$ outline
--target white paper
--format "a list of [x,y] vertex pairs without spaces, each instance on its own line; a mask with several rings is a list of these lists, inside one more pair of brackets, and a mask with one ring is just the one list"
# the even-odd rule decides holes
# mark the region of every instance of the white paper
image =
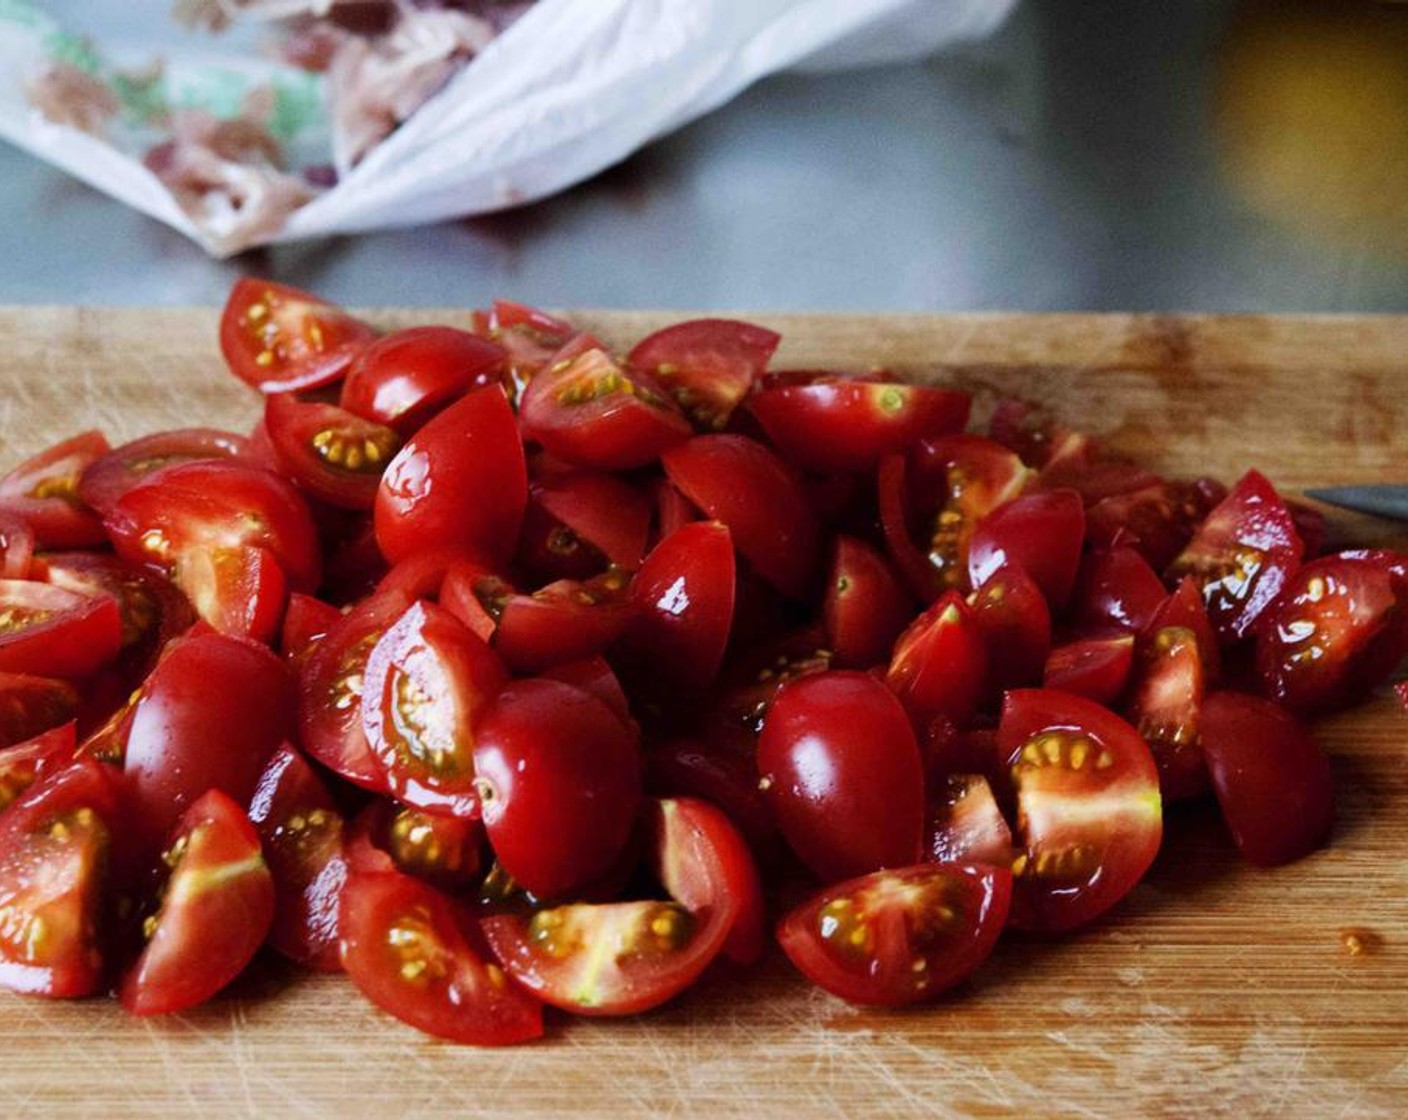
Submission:
[[[166,223],[221,257],[258,244],[428,222],[498,210],[549,196],[616,163],[644,145],[725,103],[762,76],[793,68],[831,69],[916,59],[952,43],[985,35],[1001,22],[1016,0],[541,0],[454,76],[446,86],[329,189],[298,209],[271,239],[199,228],[140,159],[146,143],[140,123],[121,123],[113,144],[46,120],[26,101],[25,84],[55,53],[75,50],[74,42],[25,0],[0,0],[0,135],[114,197]],[[281,82],[306,110],[305,89],[318,78],[256,58],[236,58],[153,43],[150,55],[165,57],[167,92],[177,104],[233,98],[241,83]],[[325,111],[308,110],[287,142],[300,151],[330,149]]]

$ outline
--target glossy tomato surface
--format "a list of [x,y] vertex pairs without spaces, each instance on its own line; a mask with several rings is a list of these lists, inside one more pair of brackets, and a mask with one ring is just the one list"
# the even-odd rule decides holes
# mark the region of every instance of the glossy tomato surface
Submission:
[[624,637],[622,654],[634,675],[651,693],[666,693],[675,688],[696,694],[706,689],[718,673],[730,635],[736,590],[736,562],[730,530],[718,522],[690,522],[657,543],[631,581],[627,594],[636,609]]
[[990,954],[1005,922],[1012,891],[1012,874],[1007,868],[984,865],[926,863],[872,874],[830,886],[787,913],[778,926],[778,940],[790,960],[809,979],[832,994],[862,1005],[896,1006],[934,998],[969,976]]
[[259,836],[238,804],[215,788],[193,802],[182,818],[163,860],[171,871],[158,908],[145,922],[146,947],[122,980],[117,995],[124,1007],[135,1015],[164,1014],[183,1010],[205,1001],[240,975],[268,934],[275,907],[274,883],[262,854]]
[[423,601],[414,604],[388,626],[368,655],[362,689],[362,728],[373,759],[382,771],[386,788],[404,803],[470,818],[479,814],[473,758],[478,732],[477,724],[508,678],[501,661],[486,644],[444,609]]
[[914,610],[912,597],[886,558],[877,549],[855,537],[839,535],[834,545],[822,608],[825,631],[834,652],[836,666],[843,668],[867,668],[887,661],[897,638],[913,617]]
[[48,584],[25,580],[0,580],[0,672],[67,678],[85,677],[117,658],[122,642],[122,620],[117,600],[108,594],[86,595]]
[[1261,866],[1275,866],[1303,857],[1326,841],[1334,821],[1334,786],[1329,760],[1302,723],[1282,707],[1264,698],[1229,691],[1211,694],[1203,704],[1202,742],[1217,799],[1238,849],[1248,861]]
[[455,902],[426,883],[395,871],[353,872],[343,891],[340,912],[343,966],[366,998],[403,1022],[435,1036],[473,1045],[503,1045],[530,1040],[543,1034],[541,1004],[511,980],[500,967],[478,949],[479,938],[468,915]]
[[1054,690],[1016,690],[1006,696],[996,742],[999,758],[1007,768],[1017,807],[1017,856],[1013,863],[1015,882],[1011,922],[1018,928],[1047,932],[1061,932],[1088,922],[1118,902],[1140,880],[1157,853],[1162,836],[1162,813],[1157,769],[1148,747],[1133,728],[1108,710],[1084,698]]
[[99,514],[106,516],[124,494],[149,473],[179,463],[207,459],[237,458],[255,460],[249,440],[239,434],[211,428],[185,428],[154,433],[114,448],[93,461],[83,472],[79,480],[78,494],[82,501]]
[[884,682],[900,700],[916,725],[921,728],[939,716],[961,725],[975,713],[983,694],[988,672],[988,652],[983,630],[974,611],[957,592],[948,592],[914,620],[896,642]]
[[322,567],[315,526],[306,501],[293,485],[275,472],[234,459],[182,462],[149,474],[122,495],[106,518],[106,527],[118,554],[133,563],[148,564],[174,576],[179,586],[182,561],[193,551],[216,553],[244,548],[264,548],[274,557],[292,589],[310,593],[317,588]]
[[1266,693],[1294,711],[1309,713],[1332,710],[1363,697],[1391,674],[1408,650],[1408,586],[1401,560],[1389,552],[1327,557],[1303,566],[1293,575],[1276,603],[1268,610],[1257,636],[1257,670]]
[[372,755],[363,727],[362,703],[368,657],[383,634],[412,604],[401,592],[392,591],[371,595],[334,623],[298,667],[298,741],[313,758],[355,784],[378,791],[387,789],[384,773]]
[[383,473],[375,504],[375,533],[382,552],[393,563],[426,548],[449,547],[506,561],[516,546],[527,502],[526,462],[513,411],[500,388],[488,387],[471,392],[430,420],[408,441]]
[[1071,595],[1081,557],[1085,525],[1084,508],[1080,497],[1074,490],[1062,489],[1017,497],[993,510],[977,524],[969,544],[968,565],[971,586],[980,586],[1005,564],[1018,564],[1041,590],[1054,611],[1062,609]]
[[324,970],[340,968],[337,918],[338,900],[348,870],[343,852],[344,822],[323,782],[295,749],[285,743],[271,757],[250,798],[248,816],[259,835],[275,888],[275,907],[268,940],[273,949],[297,962]]
[[806,598],[816,574],[819,528],[795,473],[777,455],[758,442],[741,435],[723,434],[696,437],[664,453],[662,463],[669,480],[709,517],[727,526],[738,551],[781,592],[793,598]]
[[608,705],[585,691],[558,681],[538,679],[515,682],[503,690],[480,722],[472,756],[477,788],[490,843],[504,870],[533,895],[548,899],[564,897],[607,871],[622,854],[633,825],[642,785],[642,759],[634,733]]
[[1131,634],[1117,634],[1106,637],[1084,638],[1057,647],[1051,651],[1044,666],[1043,687],[1074,693],[1104,705],[1113,705],[1124,692],[1134,667],[1135,637]]
[[185,637],[172,644],[146,681],[131,716],[124,769],[131,802],[131,836],[140,859],[154,856],[186,809],[207,790],[218,789],[241,806],[246,806],[272,753],[294,733],[294,686],[286,666],[269,650],[240,639],[209,633]]
[[520,414],[526,433],[559,459],[578,466],[602,470],[622,470],[651,464],[668,448],[690,437],[690,424],[675,403],[648,375],[622,368],[602,349],[587,342],[583,347],[570,347],[530,382],[523,395]]
[[749,407],[774,443],[790,461],[807,468],[825,471],[872,471],[885,455],[904,451],[923,438],[950,435],[964,430],[971,402],[968,394],[938,387],[860,378],[822,376],[801,384],[789,384],[763,389],[750,400]]
[[405,439],[439,411],[473,389],[501,383],[507,375],[508,353],[502,346],[473,333],[446,326],[419,326],[392,332],[363,347],[351,364],[341,389],[340,407],[375,424],[389,427]]
[[1213,627],[1224,643],[1248,636],[1266,609],[1275,601],[1302,559],[1303,547],[1290,512],[1269,481],[1255,470],[1247,472],[1223,501],[1212,510],[1191,541],[1167,570],[1170,578],[1192,577],[1203,595]]
[[954,773],[947,776],[931,798],[926,827],[925,858],[937,863],[986,863],[1006,869],[1010,867],[1014,854],[1012,833],[998,805],[990,783],[983,774]]
[[757,763],[762,785],[789,845],[822,880],[832,881],[917,861],[923,830],[923,772],[917,743],[904,710],[891,692],[869,674],[853,671],[830,671],[802,677],[782,687],[767,713],[758,744]]

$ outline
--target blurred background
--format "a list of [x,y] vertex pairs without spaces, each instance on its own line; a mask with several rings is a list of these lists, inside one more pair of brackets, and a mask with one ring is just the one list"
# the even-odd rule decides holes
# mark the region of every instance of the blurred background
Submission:
[[[1408,311],[1408,6],[1353,0],[1205,0],[1169,5],[1110,0],[1024,0],[996,35],[921,63],[830,75],[770,77],[723,108],[561,196],[513,212],[421,228],[254,251],[220,263],[177,234],[6,144],[0,149],[0,303],[216,304],[239,272],[257,272],[353,305],[477,305],[499,295],[549,306],[891,310]],[[128,37],[167,18],[167,4],[88,0],[47,6],[79,31]]]

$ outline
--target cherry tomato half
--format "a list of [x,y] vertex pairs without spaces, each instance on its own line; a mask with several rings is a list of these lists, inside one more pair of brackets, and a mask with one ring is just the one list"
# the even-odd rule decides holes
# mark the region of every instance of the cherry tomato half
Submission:
[[503,969],[480,953],[471,920],[449,897],[413,877],[392,871],[351,873],[343,890],[339,915],[343,965],[353,982],[372,1002],[400,1020],[432,1035],[475,1045],[507,1045],[539,1037],[543,1031],[541,1004],[506,976]]
[[208,999],[238,976],[253,957],[268,933],[275,909],[274,882],[262,855],[259,837],[240,806],[214,788],[190,805],[163,857],[171,872],[157,911],[146,920],[143,931],[148,940],[140,956],[121,981],[118,1000],[134,1015],[164,1014],[184,1010]]
[[111,767],[84,759],[39,781],[0,817],[0,909],[6,917],[0,925],[0,986],[17,992],[54,997],[84,996],[96,991],[104,978],[103,940],[99,926],[105,889],[104,874],[117,820],[118,794]]
[[400,450],[382,476],[374,513],[376,539],[385,557],[394,563],[428,548],[454,548],[506,562],[516,547],[527,501],[526,463],[513,410],[499,387],[488,387],[471,392],[427,422]]
[[1302,724],[1281,706],[1262,698],[1234,692],[1218,692],[1205,698],[1202,715],[1202,742],[1217,799],[1237,847],[1246,860],[1261,866],[1273,866],[1299,859],[1325,842],[1334,820],[1333,781],[1329,761]]
[[103,517],[109,514],[123,495],[146,476],[165,467],[180,463],[209,459],[236,458],[258,463],[249,440],[238,434],[210,428],[189,428],[157,432],[140,438],[106,452],[87,467],[79,478],[78,494],[82,501]]
[[84,502],[79,493],[80,480],[87,468],[110,450],[107,440],[99,431],[87,431],[46,449],[0,478],[0,511],[20,519],[29,526],[39,548],[79,548],[100,545],[105,541],[101,520]]
[[700,432],[719,431],[726,427],[732,413],[765,370],[781,339],[777,333],[747,322],[722,319],[700,319],[677,323],[652,334],[637,344],[627,357],[628,368],[650,374],[675,400]]
[[116,599],[106,594],[93,596],[78,593],[45,583],[23,580],[0,580],[0,672],[53,677],[76,678],[87,676],[116,658],[122,644],[121,614]]
[[830,886],[790,911],[778,926],[778,941],[793,964],[818,986],[848,1001],[866,1005],[895,1006],[933,998],[965,979],[989,956],[1004,925],[1012,893],[1012,874],[1007,868],[988,865],[923,864],[875,873]]
[[443,608],[422,601],[410,606],[377,640],[367,659],[361,705],[362,725],[372,756],[383,772],[386,788],[404,803],[459,816],[479,816],[473,760],[479,721],[508,678],[503,665],[486,644]]
[[1081,697],[1053,690],[1019,690],[1007,693],[996,742],[999,757],[1008,768],[1017,806],[1018,855],[1013,863],[1015,882],[1011,923],[1018,928],[1048,932],[1064,931],[1088,922],[1122,899],[1143,875],[1156,856],[1163,832],[1157,768],[1149,749],[1133,728],[1108,710]]
[[379,338],[361,350],[350,365],[341,390],[340,405],[344,409],[377,425],[383,425],[407,439],[436,413],[471,390],[503,382],[507,372],[508,354],[502,346],[472,333],[445,326],[422,326],[396,331]]
[[642,786],[642,762],[637,740],[617,713],[593,695],[559,681],[538,679],[515,682],[504,689],[480,721],[473,752],[476,785],[489,840],[503,869],[534,896],[551,899],[565,896],[607,871],[622,854],[633,824]]
[[359,351],[375,338],[374,329],[344,311],[300,289],[244,276],[236,282],[228,299],[220,323],[220,348],[231,371],[244,382],[268,394],[313,388],[338,379]]
[[401,443],[396,431],[331,404],[300,401],[291,394],[275,394],[266,398],[265,421],[270,440],[284,473],[293,479],[305,493],[340,508],[370,510],[374,504],[382,475]]
[[869,674],[853,671],[832,671],[800,677],[780,689],[765,718],[758,745],[757,763],[763,787],[789,845],[818,876],[829,882],[886,867],[902,867],[917,861],[924,823],[923,772],[918,746],[904,710],[891,692]]

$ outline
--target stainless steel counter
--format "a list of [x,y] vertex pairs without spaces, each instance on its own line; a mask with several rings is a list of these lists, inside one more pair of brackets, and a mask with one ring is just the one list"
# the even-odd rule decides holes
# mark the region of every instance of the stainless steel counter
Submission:
[[[767,81],[725,108],[557,199],[512,213],[426,228],[294,246],[215,263],[179,236],[9,147],[0,144],[0,303],[217,304],[238,271],[260,272],[354,304],[475,304],[499,294],[556,306],[918,310],[977,309],[1098,309],[1248,311],[1408,311],[1408,82],[1398,80],[1408,7],[1210,0],[1173,5],[1108,0],[1028,0],[993,39],[920,65],[825,77],[786,76]],[[90,0],[51,5],[95,30],[113,25],[132,4]],[[1314,54],[1286,65],[1287,40]],[[166,2],[154,0],[140,19],[159,19]]]

